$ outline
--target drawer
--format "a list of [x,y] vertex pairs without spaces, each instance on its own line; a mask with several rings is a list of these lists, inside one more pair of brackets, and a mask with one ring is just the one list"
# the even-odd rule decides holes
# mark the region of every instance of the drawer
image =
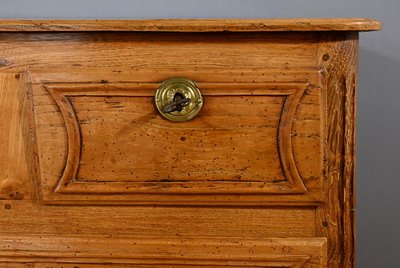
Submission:
[[[28,58],[35,51],[52,51],[51,60],[47,59],[49,53],[33,58],[29,74],[32,84],[31,88],[40,175],[41,200],[47,203],[84,202],[100,204],[117,203],[135,204],[222,203],[230,205],[259,202],[321,202],[323,198],[322,184],[324,143],[322,133],[326,94],[319,84],[319,74],[315,64],[317,53],[317,35],[313,33],[288,35],[277,33],[265,35],[259,33],[221,34],[207,33],[139,33],[65,34],[53,34],[54,43],[32,42],[31,46],[21,48]],[[204,104],[199,114],[188,122],[171,122],[160,114],[155,105],[155,93],[163,82],[174,77],[181,77],[194,82],[203,96]],[[18,64],[19,58],[10,57],[8,61]],[[35,38],[46,38],[41,33]],[[63,51],[57,48],[62,43]]]

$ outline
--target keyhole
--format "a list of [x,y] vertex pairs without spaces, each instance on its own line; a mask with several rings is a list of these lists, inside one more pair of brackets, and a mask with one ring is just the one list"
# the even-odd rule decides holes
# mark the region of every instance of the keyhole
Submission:
[[[181,93],[177,92],[178,93],[175,93],[173,100],[175,102],[177,102],[183,99],[184,97]],[[179,107],[178,106],[177,111],[181,112],[183,108],[184,107]]]

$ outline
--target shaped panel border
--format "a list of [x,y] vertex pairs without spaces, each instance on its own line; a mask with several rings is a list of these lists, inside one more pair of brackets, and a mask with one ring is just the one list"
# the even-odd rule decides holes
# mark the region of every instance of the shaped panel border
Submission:
[[[79,122],[70,98],[75,97],[105,96],[110,97],[153,97],[158,84],[150,83],[137,83],[135,84],[74,84],[54,85],[46,84],[45,86],[59,108],[65,123],[67,134],[67,155],[63,173],[54,191],[56,193],[71,193],[122,194],[143,193],[147,194],[176,193],[225,193],[256,193],[287,194],[306,193],[307,189],[297,169],[292,149],[291,134],[293,121],[301,98],[309,85],[305,84],[260,84],[240,83],[239,87],[234,83],[205,83],[200,85],[203,96],[281,96],[285,98],[278,127],[277,142],[280,162],[285,179],[278,182],[268,183],[266,188],[264,182],[250,182],[252,186],[248,186],[249,182],[144,182],[101,182],[90,182],[76,179],[80,160],[80,154],[82,143]],[[188,183],[193,187],[188,190]],[[217,91],[213,89],[216,88],[221,88]]]

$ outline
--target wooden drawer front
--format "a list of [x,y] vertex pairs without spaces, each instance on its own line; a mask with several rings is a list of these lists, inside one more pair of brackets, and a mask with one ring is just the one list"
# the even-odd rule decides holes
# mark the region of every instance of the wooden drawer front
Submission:
[[[15,44],[15,53],[8,53],[6,62],[8,70],[19,73],[29,70],[24,75],[33,98],[34,121],[38,158],[38,184],[37,191],[41,200],[51,203],[75,202],[133,204],[145,203],[180,204],[196,203],[209,204],[223,203],[230,205],[261,202],[297,202],[318,204],[323,200],[323,119],[326,106],[317,65],[318,34],[314,33],[217,33],[70,33],[0,34],[2,39]],[[172,123],[162,118],[154,107],[154,92],[164,80],[173,77],[185,77],[196,82],[205,98],[205,104],[199,115],[191,121],[183,123]]]
[[[228,239],[214,239],[208,238],[202,242],[188,239],[170,239],[166,240],[140,239],[96,237],[87,238],[71,237],[56,237],[44,236],[34,237],[1,237],[0,248],[4,250],[0,251],[0,261],[14,261],[17,257],[22,262],[28,263],[34,261],[36,265],[28,267],[69,267],[66,263],[74,261],[76,267],[104,267],[104,257],[108,256],[107,263],[116,267],[177,267],[193,267],[197,266],[210,267],[289,267],[320,268],[326,267],[327,252],[326,251],[326,238],[300,239],[264,239],[252,240],[242,239],[238,240],[234,238]],[[13,247],[17,252],[7,250],[7,247]],[[14,267],[20,267],[17,263],[13,263]]]
[[133,194],[164,194],[168,193],[183,194],[272,194],[276,195],[301,194],[315,193],[320,188],[321,160],[321,125],[320,90],[307,84],[227,83],[199,83],[204,99],[204,106],[200,114],[191,121],[181,123],[171,122],[163,118],[154,107],[154,96],[158,83],[98,84],[45,84],[34,88],[34,104],[42,186],[44,198],[66,194],[79,194],[83,196],[90,194],[106,195],[113,194],[124,194],[127,201],[131,200]]

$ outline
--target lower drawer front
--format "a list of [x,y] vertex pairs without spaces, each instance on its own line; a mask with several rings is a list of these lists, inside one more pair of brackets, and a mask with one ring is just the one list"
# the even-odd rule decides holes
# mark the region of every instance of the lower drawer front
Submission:
[[[106,263],[116,267],[186,267],[190,266],[215,267],[309,267],[326,267],[326,261],[327,255],[325,238],[294,239],[262,239],[252,240],[231,238],[227,239],[180,239],[156,240],[149,238],[143,238],[93,237],[89,238],[71,237],[48,237],[44,236],[30,237],[18,236],[14,237],[0,237],[0,263],[1,267],[55,267],[103,267]],[[14,263],[6,263],[10,260]],[[20,262],[15,262],[16,258]]]

